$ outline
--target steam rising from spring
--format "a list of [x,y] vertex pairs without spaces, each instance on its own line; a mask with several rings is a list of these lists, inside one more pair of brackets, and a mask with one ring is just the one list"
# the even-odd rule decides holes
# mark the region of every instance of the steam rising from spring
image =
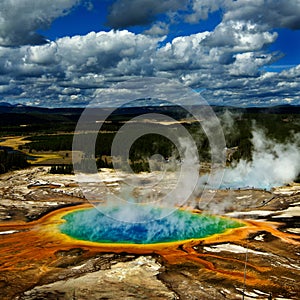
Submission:
[[227,168],[225,171],[221,188],[250,188],[271,189],[272,187],[281,186],[289,183],[295,179],[300,172],[300,162],[299,135],[294,135],[294,141],[286,144],[276,142],[267,137],[265,132],[261,129],[254,127],[251,141],[253,145],[252,157],[252,161],[241,160],[231,168]]
[[[86,198],[101,212],[103,208],[99,203],[103,199],[109,206],[122,208],[124,212],[118,221],[135,222],[139,217],[140,204],[148,204],[152,198],[152,205],[159,207],[166,207],[168,210],[161,210],[159,214],[151,214],[154,218],[162,219],[170,214],[179,207],[195,199],[199,185],[199,170],[200,162],[199,155],[195,141],[186,128],[177,120],[167,116],[155,113],[146,113],[133,118],[122,126],[115,135],[111,149],[111,154],[113,161],[114,171],[118,174],[120,161],[128,175],[120,183],[120,190],[117,194],[112,190],[107,189],[95,163],[95,146],[98,133],[107,118],[114,112],[115,108],[98,110],[99,99],[94,99],[84,111],[78,121],[73,141],[73,166],[79,184]],[[116,100],[116,105],[120,108],[134,105],[136,99],[141,96],[152,103],[156,98],[167,107],[171,105],[182,109],[199,123],[209,140],[211,151],[211,165],[223,165],[225,158],[224,154],[225,140],[220,123],[213,110],[199,94],[179,83],[172,82],[172,90],[167,89],[171,81],[164,79],[140,78],[135,80],[124,82],[113,90],[122,90],[122,94],[111,94],[111,99]],[[168,166],[163,166],[160,178],[151,181],[148,185],[149,193],[143,197],[137,198],[134,194],[137,189],[142,189],[146,191],[147,184],[141,183],[138,176],[132,172],[129,160],[129,151],[135,140],[144,135],[153,133],[164,136],[172,142],[178,151],[180,158],[175,171],[175,184],[170,185],[167,170]],[[219,186],[222,176],[221,170],[216,176],[209,176],[207,180],[210,185]],[[213,197],[213,193],[209,192],[207,186],[202,189],[202,195],[207,202]],[[176,121],[177,125],[174,129],[162,125],[166,121]],[[75,153],[82,153],[82,159],[76,160]],[[112,214],[107,216],[114,218],[121,216]],[[105,210],[105,214],[111,214],[112,210]],[[158,152],[151,159],[159,157]],[[152,193],[155,187],[156,192]]]

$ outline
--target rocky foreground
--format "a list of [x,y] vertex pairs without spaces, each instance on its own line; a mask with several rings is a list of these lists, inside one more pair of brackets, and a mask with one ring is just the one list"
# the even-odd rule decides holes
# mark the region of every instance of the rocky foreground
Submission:
[[[73,175],[50,175],[47,167],[36,167],[0,175],[0,299],[176,299],[244,299],[299,299],[300,265],[299,228],[300,206],[300,187],[294,184],[290,186],[275,189],[270,192],[261,190],[217,191],[213,200],[198,208],[248,221],[248,226],[224,235],[218,235],[211,238],[186,242],[180,242],[173,245],[147,247],[111,246],[98,246],[66,238],[51,231],[56,221],[56,213],[80,205],[87,203]],[[120,182],[127,176],[116,176],[108,171],[104,171],[105,183],[109,188],[117,190]],[[141,180],[145,180],[141,174]]]

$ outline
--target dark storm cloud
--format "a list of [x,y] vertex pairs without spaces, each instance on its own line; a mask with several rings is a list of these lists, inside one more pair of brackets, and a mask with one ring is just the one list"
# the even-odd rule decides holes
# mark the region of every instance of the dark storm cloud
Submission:
[[29,44],[36,45],[47,43],[46,38],[36,32],[36,30],[48,28],[54,19],[60,16],[67,14],[72,7],[80,2],[80,0],[59,0],[55,1],[43,0],[38,0],[34,1],[30,0],[0,0],[0,46],[17,46]]
[[131,26],[148,24],[155,20],[156,15],[167,12],[172,11],[176,11],[181,8],[185,8],[186,1],[178,0],[167,0],[163,1],[159,0],[116,0],[110,8],[109,14],[107,18],[107,25],[115,29],[120,28],[126,28]]
[[225,4],[226,12],[224,18],[226,20],[239,20],[250,21],[257,24],[270,28],[279,28],[300,29],[300,0],[287,1],[285,0],[259,0],[255,1],[243,0],[237,1],[229,1]]

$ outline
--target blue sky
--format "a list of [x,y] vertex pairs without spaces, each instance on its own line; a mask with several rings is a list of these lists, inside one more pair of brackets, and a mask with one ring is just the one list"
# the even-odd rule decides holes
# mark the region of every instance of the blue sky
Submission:
[[[39,30],[38,32],[45,36],[54,42],[57,38],[61,38],[65,36],[84,35],[92,31],[107,31],[111,30],[111,27],[107,25],[107,16],[109,9],[113,2],[114,1],[92,1],[93,5],[89,10],[85,5],[80,5],[71,11],[68,15],[60,17],[53,21],[50,27],[45,30]],[[158,15],[156,19],[160,21],[164,21],[171,25],[171,29],[166,40],[170,41],[177,36],[194,34],[201,31],[212,30],[222,21],[222,12],[219,10],[209,14],[209,16],[206,20],[202,20],[194,25],[187,22],[183,22],[171,24],[164,15]],[[143,24],[145,25],[128,26],[128,30],[138,34],[150,28],[152,24]]]
[[143,77],[166,78],[201,92],[202,96],[211,104],[244,106],[265,106],[283,104],[300,104],[300,0],[287,1],[281,0],[104,0],[59,0],[50,2],[46,0],[0,1],[0,101],[52,107],[61,106],[84,106],[94,99],[112,91],[117,84],[126,80]]

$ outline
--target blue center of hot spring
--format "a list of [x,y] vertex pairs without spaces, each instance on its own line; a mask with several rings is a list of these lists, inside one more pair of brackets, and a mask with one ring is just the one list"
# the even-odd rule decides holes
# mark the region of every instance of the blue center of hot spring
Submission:
[[68,214],[63,217],[66,222],[60,226],[61,232],[70,236],[76,239],[102,243],[121,243],[148,244],[179,241],[184,240],[202,238],[215,234],[222,233],[228,229],[245,226],[243,224],[231,219],[210,215],[198,214],[182,210],[177,210],[160,219],[161,213],[166,213],[163,208],[144,206],[139,206],[139,216],[131,222],[124,222],[108,216],[119,216],[123,213],[121,208],[117,207],[111,208],[101,208],[101,212],[96,209],[89,209],[76,211]]

